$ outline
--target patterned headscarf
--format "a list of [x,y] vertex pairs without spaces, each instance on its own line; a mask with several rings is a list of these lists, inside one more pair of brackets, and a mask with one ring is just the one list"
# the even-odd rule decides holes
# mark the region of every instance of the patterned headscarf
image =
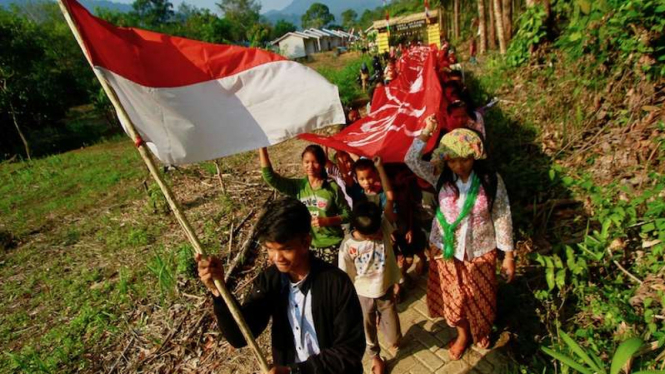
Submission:
[[486,158],[483,143],[478,134],[471,130],[463,128],[458,128],[446,134],[441,140],[439,145],[432,155],[431,162],[435,164],[437,167],[441,167],[446,160],[453,158],[465,158],[472,157],[476,160],[481,160]]

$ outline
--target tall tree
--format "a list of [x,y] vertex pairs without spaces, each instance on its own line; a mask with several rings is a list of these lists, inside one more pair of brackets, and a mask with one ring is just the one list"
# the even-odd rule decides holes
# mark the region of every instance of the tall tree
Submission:
[[359,23],[360,27],[364,30],[371,26],[375,18],[375,16],[374,12],[368,9],[366,9],[362,14],[360,18]]
[[[488,0],[489,10],[488,12],[489,14],[487,26],[488,34],[488,48],[492,50],[496,50],[497,46],[496,35],[495,16],[494,9],[494,4],[493,0]],[[487,0],[478,0],[484,2]]]
[[355,26],[357,19],[358,15],[356,11],[352,9],[347,9],[341,14],[342,18],[342,24],[345,28],[349,29]]
[[501,0],[491,0],[493,1],[495,17],[496,29],[497,36],[499,43],[500,54],[505,54],[507,49],[506,40],[506,36],[503,24],[502,5]]
[[287,21],[283,20],[278,20],[275,24],[272,30],[271,39],[276,39],[290,32],[296,31],[296,29],[297,29],[295,25]]
[[249,30],[249,39],[251,47],[260,47],[269,41],[271,30],[270,25],[262,23],[255,23]]
[[509,42],[512,38],[513,31],[512,24],[512,0],[502,0],[502,8],[503,24],[506,42]]
[[324,27],[334,21],[335,21],[335,17],[331,14],[329,9],[327,5],[320,3],[313,3],[310,7],[305,14],[303,14],[301,19],[303,28],[320,28]]
[[486,53],[488,42],[487,44],[486,12],[484,0],[478,0],[478,30],[480,35],[479,44],[479,53],[482,54]]
[[173,5],[169,0],[135,0],[132,6],[133,6],[134,11],[142,22],[146,25],[153,28],[158,26],[171,20],[174,16]]
[[257,0],[223,0],[217,4],[223,13],[225,18],[233,24],[234,32],[233,38],[237,41],[244,41],[249,40],[252,36],[250,32],[253,26],[259,22],[261,6]]
[[453,31],[453,35],[455,39],[459,39],[461,34],[460,29],[460,0],[454,0],[453,5],[453,25],[454,29]]

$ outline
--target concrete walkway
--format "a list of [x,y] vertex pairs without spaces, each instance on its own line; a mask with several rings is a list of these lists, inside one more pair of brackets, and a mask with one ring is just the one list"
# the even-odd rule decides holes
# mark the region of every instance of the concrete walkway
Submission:
[[[382,348],[381,355],[386,359],[388,372],[394,374],[408,373],[413,374],[422,373],[453,374],[474,373],[472,374],[510,373],[514,362],[508,354],[508,334],[503,334],[497,339],[493,340],[490,349],[485,350],[474,347],[468,349],[460,361],[451,361],[446,347],[450,341],[456,337],[456,331],[448,326],[444,320],[440,318],[433,319],[428,317],[426,302],[426,291],[427,277],[425,273],[407,292],[404,300],[398,306],[402,331],[404,338],[399,351],[395,357],[387,350],[380,331],[379,335],[380,343]],[[371,360],[365,355],[365,373],[371,373]]]

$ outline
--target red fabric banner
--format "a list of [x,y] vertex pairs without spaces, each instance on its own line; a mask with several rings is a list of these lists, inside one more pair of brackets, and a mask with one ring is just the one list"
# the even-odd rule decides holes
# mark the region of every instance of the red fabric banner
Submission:
[[[398,64],[400,70],[397,78],[387,86],[379,87],[375,90],[370,113],[335,135],[328,137],[311,134],[302,134],[299,138],[339,150],[342,150],[370,158],[380,155],[385,163],[402,163],[407,152],[413,141],[420,133],[424,126],[424,119],[435,113],[440,124],[444,121],[441,110],[442,90],[436,72],[436,64],[437,48],[433,47],[414,47],[402,56]],[[427,152],[433,148],[438,137],[433,135],[427,147]]]

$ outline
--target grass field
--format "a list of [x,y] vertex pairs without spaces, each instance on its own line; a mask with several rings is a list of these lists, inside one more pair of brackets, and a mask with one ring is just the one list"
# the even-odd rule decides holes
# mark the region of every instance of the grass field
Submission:
[[[86,148],[28,162],[0,164],[0,299],[0,350],[0,372],[44,372],[48,373],[108,371],[132,336],[137,336],[124,371],[150,371],[158,360],[148,359],[162,344],[178,320],[182,326],[194,325],[202,314],[208,317],[195,327],[202,331],[199,339],[191,339],[191,356],[199,360],[207,352],[195,350],[206,343],[210,353],[214,351],[209,334],[214,337],[214,323],[209,315],[210,305],[203,305],[205,292],[196,280],[190,248],[170,212],[159,190],[149,177],[147,170],[130,141],[124,137]],[[237,225],[252,209],[260,205],[270,193],[262,183],[255,167],[255,154],[251,152],[220,160],[227,193],[222,191],[214,164],[209,162],[168,172],[166,177],[206,247],[227,260],[231,259],[226,242],[232,222]],[[182,354],[178,362],[169,362],[174,369],[187,363],[187,355]],[[277,148],[288,154],[291,147],[288,143]],[[218,361],[223,363],[226,351],[220,349]],[[237,365],[247,365],[243,360],[235,361]],[[245,227],[235,242],[241,241]]]

